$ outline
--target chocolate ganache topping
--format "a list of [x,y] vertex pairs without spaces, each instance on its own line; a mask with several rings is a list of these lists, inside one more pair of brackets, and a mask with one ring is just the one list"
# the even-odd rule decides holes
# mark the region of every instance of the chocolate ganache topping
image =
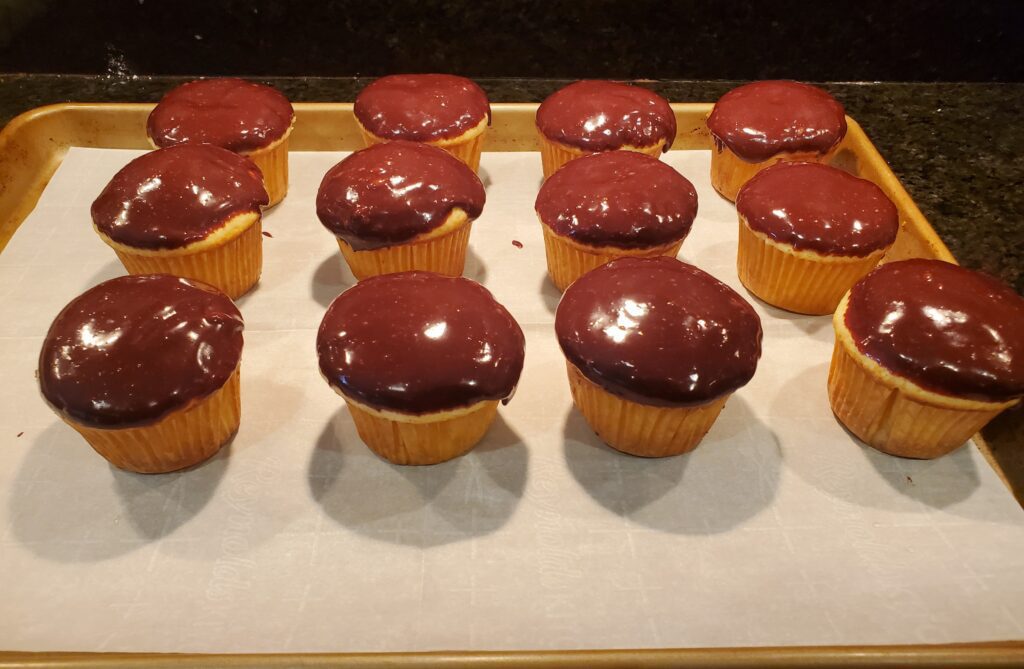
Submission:
[[1024,396],[1024,299],[1010,287],[991,276],[937,260],[915,259],[889,263],[876,268],[850,290],[844,322],[857,348],[865,355],[893,373],[909,380],[928,390],[960,398],[999,402]]
[[481,215],[485,200],[484,186],[471,168],[443,150],[429,145],[405,141],[394,141],[374,145],[351,154],[329,170],[321,183],[317,197],[317,214],[324,226],[357,250],[367,250],[399,244],[440,226],[455,208],[462,209],[471,220]]
[[293,108],[285,96],[272,87],[235,78],[213,78],[194,81],[178,86],[167,93],[150,114],[147,124],[147,134],[158,147],[166,147],[184,143],[209,143],[235,152],[248,152],[263,148],[284,136],[291,126],[294,118]]
[[672,109],[664,98],[645,88],[615,82],[595,80],[583,80],[571,84],[550,95],[539,107],[536,118],[537,127],[548,139],[589,151],[603,151],[620,149],[624,146],[639,147],[650,147],[663,140],[665,152],[669,149],[676,135],[676,121]]
[[735,291],[702,270],[672,258],[620,258],[584,275],[567,289],[557,309],[555,326],[559,343],[567,359],[589,379],[610,392],[636,402],[659,406],[694,406],[712,401],[746,384],[754,374],[761,351],[761,326],[756,312]]
[[460,408],[485,400],[508,400],[515,390],[524,362],[524,335],[514,319],[483,286],[469,280],[416,271],[376,276],[359,283],[336,298],[326,312],[318,334],[317,346],[320,368],[327,381],[347,397],[375,408],[411,414],[420,414]]
[[772,239],[799,249],[834,255],[863,256],[888,247],[895,241],[899,226],[898,210],[880,188],[868,180],[860,179],[838,169],[817,163],[781,162],[761,171],[741,188],[736,199],[737,211],[753,230],[763,233]]
[[570,162],[545,181],[536,199],[536,210],[542,222],[558,234],[587,245],[626,248],[649,247],[678,241],[688,234],[697,212],[697,195],[692,184],[672,167],[654,158],[633,151],[611,151],[586,156]]
[[707,127],[718,143],[723,144],[740,158],[748,162],[763,162],[782,152],[812,152],[824,154],[844,138],[847,128],[844,109],[833,97],[823,90],[803,83],[782,80],[754,82],[729,91],[719,99],[707,121]]
[[204,284],[167,275],[122,276],[97,285],[70,302],[54,320],[41,348],[38,376],[43,396],[57,411],[79,423],[98,428],[125,428],[155,423],[173,411],[184,408],[220,389],[239,365],[243,343],[243,319],[229,297]]
[[415,75],[389,75],[376,80],[363,89],[355,100],[354,112],[360,124],[375,136],[390,139],[402,139],[414,141],[427,141],[454,138],[478,126],[485,118],[490,119],[490,106],[485,93],[475,82],[462,77],[444,74],[419,74]]
[[93,222],[99,231],[115,242],[136,248],[157,249],[179,248],[204,239],[233,216],[248,213],[257,213],[269,200],[259,168],[248,158],[211,145],[186,144],[146,153],[130,162],[116,174],[93,203],[91,209]]

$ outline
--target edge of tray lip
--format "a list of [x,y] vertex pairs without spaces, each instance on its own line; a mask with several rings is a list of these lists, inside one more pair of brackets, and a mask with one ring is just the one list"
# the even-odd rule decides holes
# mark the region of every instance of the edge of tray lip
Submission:
[[[592,659],[610,667],[629,660],[636,666],[751,666],[757,661],[797,662],[804,667],[828,667],[846,665],[853,659],[863,666],[894,660],[929,666],[962,666],[964,660],[996,666],[1024,660],[1024,640],[941,644],[858,645],[848,646],[788,646],[538,651],[447,651],[380,653],[281,653],[223,654],[66,652],[0,650],[0,667],[52,667],[93,666],[101,660],[130,663],[152,661],[183,663],[200,659],[212,665],[241,666],[248,660],[258,660],[266,666],[288,666],[316,659],[326,662],[357,661],[364,666],[377,666],[386,661],[391,665],[423,666],[438,661],[460,665],[483,662],[490,666],[509,666],[527,661],[534,666],[556,666],[572,660]],[[877,171],[899,199],[907,204],[907,217],[920,227],[942,259],[955,263],[956,259],[923,214],[859,123],[847,114],[848,136],[868,152],[865,158],[883,168]],[[153,109],[155,102],[61,102],[35,107],[13,117],[0,131],[1,150],[26,126],[48,116],[69,112],[122,108],[128,110]],[[352,110],[353,102],[295,102],[296,111]],[[491,104],[492,109],[519,111],[537,109],[539,102],[499,102]],[[669,105],[676,111],[710,111],[714,102],[674,102]],[[1003,476],[980,433],[972,437],[990,466]],[[66,147],[54,142],[53,153],[61,152]]]
[[205,666],[333,666],[340,660],[353,667],[428,667],[442,663],[449,666],[496,667],[514,666],[544,668],[563,666],[607,668],[626,666],[649,667],[728,667],[732,669],[757,666],[829,668],[855,666],[863,667],[894,666],[942,667],[981,666],[1017,666],[1024,658],[1024,640],[1004,640],[973,643],[827,646],[787,646],[531,651],[442,651],[386,653],[380,652],[253,653],[249,654],[60,652],[0,651],[0,668],[29,667],[74,667],[122,665],[135,666],[141,664],[183,665],[201,662]]

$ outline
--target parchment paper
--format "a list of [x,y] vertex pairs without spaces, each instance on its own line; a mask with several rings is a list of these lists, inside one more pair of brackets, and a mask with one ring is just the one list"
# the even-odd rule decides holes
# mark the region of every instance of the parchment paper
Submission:
[[[396,468],[378,459],[359,441],[343,404],[317,374],[314,332],[330,300],[353,282],[332,238],[315,218],[314,196],[322,176],[344,153],[292,153],[290,194],[265,220],[265,267],[260,287],[239,301],[246,320],[242,428],[229,449],[191,472],[159,476],[132,475],[112,469],[50,411],[38,394],[34,372],[42,336],[62,306],[85,289],[124,270],[91,228],[88,206],[114,172],[138,152],[73,149],[0,262],[0,649],[111,651],[389,651],[455,649],[541,649],[802,644],[960,642],[1024,637],[1024,514],[973,444],[933,463],[895,459],[865,448],[842,429],[829,410],[825,388],[832,338],[830,319],[790,315],[751,300],[764,319],[764,355],[753,381],[734,396],[701,446],[692,455],[650,461],[621,455],[602,445],[573,408],[552,324],[558,294],[546,280],[541,231],[533,213],[541,166],[537,153],[486,153],[481,168],[488,190],[485,211],[473,228],[467,276],[485,283],[527,332],[526,365],[518,393],[476,450],[453,462],[429,468]],[[666,158],[697,185],[701,210],[681,255],[746,294],[735,277],[735,210],[709,188],[707,152],[671,152]]]

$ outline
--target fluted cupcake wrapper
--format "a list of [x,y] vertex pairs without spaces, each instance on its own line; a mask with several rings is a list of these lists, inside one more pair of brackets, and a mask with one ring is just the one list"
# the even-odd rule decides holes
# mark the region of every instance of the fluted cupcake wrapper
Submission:
[[838,144],[829,151],[823,154],[812,152],[782,152],[762,162],[751,163],[743,160],[726,146],[713,146],[711,160],[711,182],[716,191],[730,201],[734,202],[741,187],[760,171],[779,162],[813,162],[829,164],[838,147]]
[[[443,143],[423,142],[446,151],[463,162],[475,172],[478,172],[486,130],[471,137],[457,141]],[[369,147],[389,140],[378,137],[367,131],[360,126],[360,132],[363,138],[365,146]]]
[[694,450],[710,429],[724,407],[729,395],[695,407],[659,407],[641,404],[613,395],[585,377],[574,364],[567,362],[570,389],[576,406],[597,435],[611,447],[628,454],[644,457],[662,457],[678,455]]
[[853,355],[841,341],[836,341],[831,362],[828,381],[828,393],[832,409],[836,416],[851,432],[868,445],[888,454],[909,458],[928,459],[940,457],[960,447],[1001,411],[1004,407],[999,405],[991,410],[959,409],[935,406],[915,399],[872,373]]
[[219,289],[234,300],[249,291],[259,280],[262,268],[262,222],[258,220],[239,235],[220,245],[194,253],[181,254],[153,252],[134,253],[123,247],[115,247],[115,252],[128,272],[132,275],[162,273],[202,281]]
[[482,438],[495,418],[498,401],[480,402],[468,411],[438,412],[436,420],[407,422],[378,415],[365,410],[357,404],[346,401],[359,436],[373,452],[387,461],[400,465],[427,465],[440,463],[462,455],[471,450]]
[[341,238],[337,240],[340,249],[355,277],[359,280],[379,275],[414,270],[429,271],[449,276],[457,277],[463,274],[472,222],[466,222],[448,234],[422,241],[363,251],[357,251]]
[[178,470],[200,463],[213,456],[238,430],[241,412],[240,397],[240,372],[237,368],[223,386],[212,394],[184,409],[174,412],[152,425],[117,429],[103,429],[86,426],[65,417],[65,421],[85,438],[92,447],[115,467],[138,473],[164,473]]
[[[594,152],[581,149],[561,144],[551,140],[538,131],[544,180],[548,178],[564,165],[571,161]],[[660,142],[652,146],[626,149],[621,150],[633,150],[658,159],[663,152],[663,143]]]
[[779,249],[751,230],[741,217],[739,227],[737,263],[738,276],[743,285],[761,300],[780,308],[797,313],[818,315],[833,313],[844,295],[851,287],[878,264],[882,254],[878,252],[863,258],[830,258],[826,256],[813,259]]
[[269,196],[268,208],[274,206],[284,199],[288,189],[289,167],[288,159],[289,141],[290,130],[284,137],[268,147],[256,150],[245,155],[259,167],[263,175],[264,184]]
[[560,236],[552,231],[547,225],[542,224],[548,273],[552,281],[559,290],[564,292],[571,283],[588,272],[617,258],[626,257],[647,257],[666,256],[675,257],[678,253],[683,240],[645,249],[615,249],[604,247],[592,251],[573,241]]

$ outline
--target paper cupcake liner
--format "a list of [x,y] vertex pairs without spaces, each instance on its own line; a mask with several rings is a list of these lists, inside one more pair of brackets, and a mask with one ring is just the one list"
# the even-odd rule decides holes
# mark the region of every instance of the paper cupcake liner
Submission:
[[865,443],[878,450],[896,456],[921,459],[937,458],[959,448],[1002,410],[1005,405],[994,405],[993,410],[959,409],[935,406],[913,398],[869,371],[857,358],[861,353],[853,354],[843,342],[837,340],[833,352],[828,381],[828,392],[832,409],[838,419],[855,435]]
[[464,268],[472,222],[467,222],[446,235],[422,241],[363,251],[357,251],[341,238],[337,240],[340,249],[355,277],[359,280],[378,275],[414,270],[429,271],[449,276],[461,276]]
[[833,313],[846,292],[858,281],[878,264],[883,253],[877,252],[863,258],[849,257],[832,258],[828,256],[810,257],[781,249],[753,231],[741,217],[739,225],[737,268],[739,278],[745,287],[762,300],[774,306],[797,313],[818,315]]
[[711,182],[716,191],[730,201],[734,202],[741,187],[760,171],[779,162],[814,162],[829,164],[839,145],[838,144],[824,154],[813,152],[785,152],[778,154],[763,162],[750,163],[743,160],[725,146],[712,148],[711,163]]
[[409,422],[388,418],[367,411],[354,402],[346,402],[359,436],[374,453],[393,464],[404,465],[427,465],[440,463],[465,454],[479,442],[490,426],[497,412],[498,401],[486,401],[467,412],[438,412],[438,420]]
[[727,401],[729,394],[697,407],[658,407],[640,404],[611,394],[585,377],[574,364],[567,362],[570,389],[576,406],[597,435],[611,447],[628,454],[644,457],[663,457],[677,455],[693,450],[711,428]]
[[[486,129],[473,136],[450,142],[423,142],[446,151],[463,162],[475,172],[478,172]],[[360,125],[360,131],[366,147],[388,141],[367,131]]]
[[223,244],[209,249],[187,254],[133,253],[122,247],[116,247],[115,251],[129,274],[142,274],[163,273],[201,281],[220,289],[232,299],[236,299],[250,290],[259,280],[262,268],[262,222],[258,220],[240,234]]
[[288,161],[289,141],[290,129],[284,137],[268,147],[244,154],[258,166],[263,174],[264,184],[269,196],[268,208],[274,206],[284,199],[288,189],[289,166]]
[[241,415],[239,369],[236,369],[223,386],[212,394],[184,409],[174,412],[152,425],[119,429],[102,429],[85,426],[66,418],[66,422],[84,437],[91,446],[112,465],[121,469],[138,473],[164,473],[179,470],[199,463],[213,456],[238,430]]
[[564,291],[573,282],[586,273],[619,257],[647,257],[666,256],[675,257],[678,253],[683,240],[645,249],[617,249],[606,247],[592,251],[577,243],[560,236],[551,230],[547,225],[541,224],[543,231],[548,271],[551,280],[560,291]]
[[[564,165],[577,158],[594,153],[589,151],[569,146],[550,140],[538,131],[544,179],[548,178]],[[650,147],[623,149],[624,150],[633,150],[657,158],[661,157],[663,143],[660,142]]]

